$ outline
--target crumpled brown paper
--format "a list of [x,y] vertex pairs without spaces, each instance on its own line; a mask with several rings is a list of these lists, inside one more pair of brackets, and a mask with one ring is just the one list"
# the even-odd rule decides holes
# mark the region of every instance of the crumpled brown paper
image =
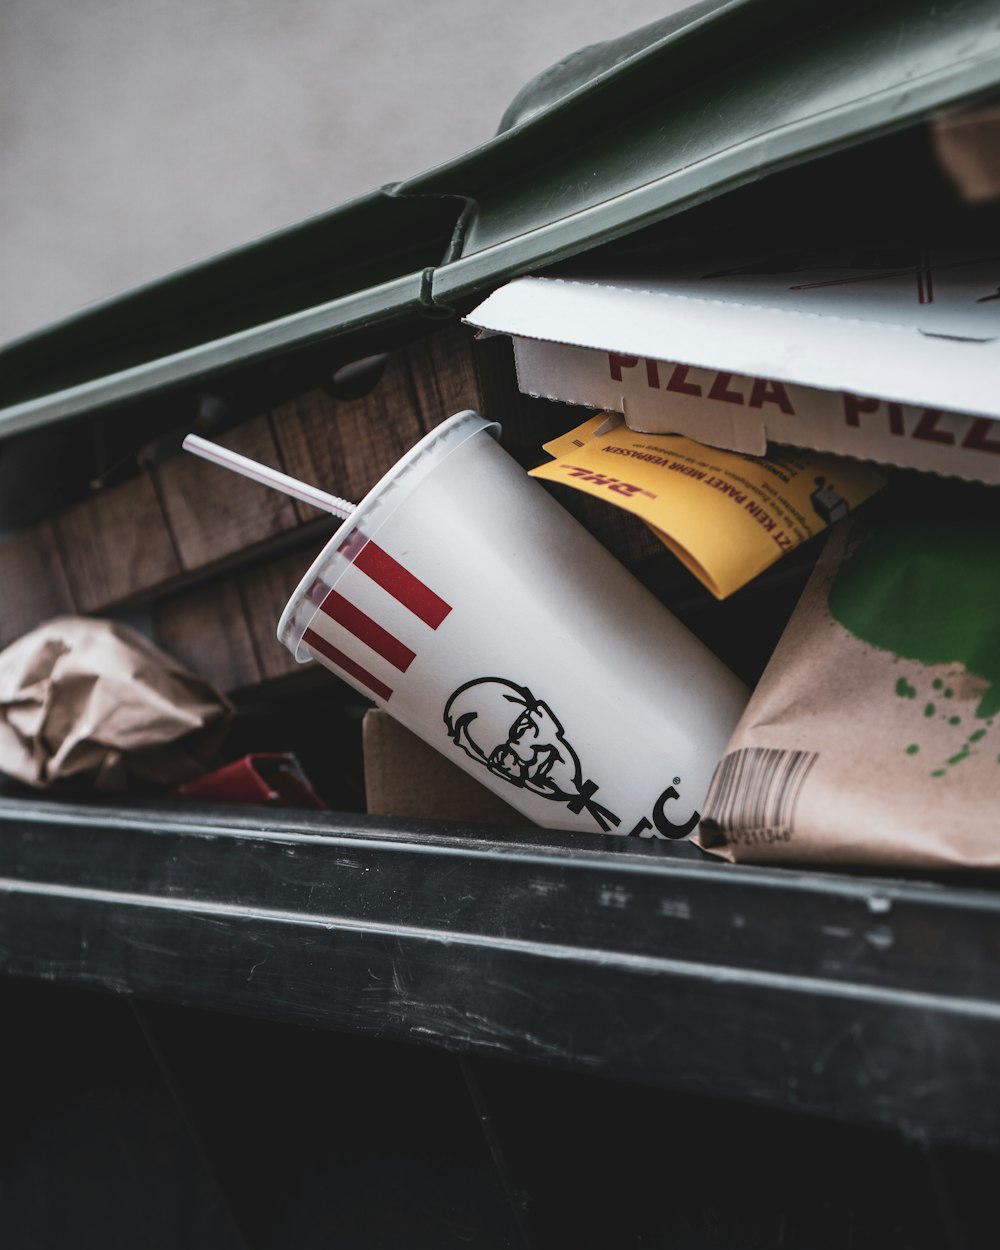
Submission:
[[61,616],[35,629],[0,652],[0,772],[40,789],[68,779],[83,781],[97,790],[119,792],[187,782],[214,765],[232,707],[222,694],[128,627],[114,622]]

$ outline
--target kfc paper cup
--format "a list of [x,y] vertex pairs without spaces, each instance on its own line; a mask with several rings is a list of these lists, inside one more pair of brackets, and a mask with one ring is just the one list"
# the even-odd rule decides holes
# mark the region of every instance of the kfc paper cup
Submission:
[[747,688],[497,444],[498,426],[464,411],[428,434],[369,492],[310,568],[282,614],[277,636],[300,661],[315,658],[538,825],[572,830],[681,837],[693,831],[713,772],[748,699]]

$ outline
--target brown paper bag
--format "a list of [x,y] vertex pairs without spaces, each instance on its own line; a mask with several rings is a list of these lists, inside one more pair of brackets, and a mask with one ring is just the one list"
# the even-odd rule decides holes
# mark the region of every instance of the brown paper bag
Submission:
[[220,693],[126,626],[106,621],[62,616],[39,627],[0,652],[0,772],[39,788],[67,779],[85,780],[98,790],[121,791],[151,784],[172,786],[193,779],[214,765],[231,707]]
[[902,867],[1000,867],[1000,522],[987,519],[935,519],[934,508],[894,521],[861,517],[837,526],[715,774],[696,841],[705,849],[736,861],[817,861]]

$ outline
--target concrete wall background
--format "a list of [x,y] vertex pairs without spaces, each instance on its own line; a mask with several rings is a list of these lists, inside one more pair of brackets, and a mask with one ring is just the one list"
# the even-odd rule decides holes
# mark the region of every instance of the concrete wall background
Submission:
[[0,10],[0,341],[28,332],[92,302],[317,212],[381,184],[416,174],[489,138],[512,95],[533,75],[581,46],[623,33],[684,7],[684,0],[565,0],[540,6],[536,0],[364,0],[4,0]]

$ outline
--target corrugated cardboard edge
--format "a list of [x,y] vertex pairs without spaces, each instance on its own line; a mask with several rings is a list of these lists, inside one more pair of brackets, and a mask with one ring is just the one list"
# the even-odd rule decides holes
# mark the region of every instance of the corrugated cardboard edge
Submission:
[[463,823],[523,827],[532,823],[382,710],[372,709],[365,714],[362,727],[367,808],[369,814],[403,818],[432,819]]

